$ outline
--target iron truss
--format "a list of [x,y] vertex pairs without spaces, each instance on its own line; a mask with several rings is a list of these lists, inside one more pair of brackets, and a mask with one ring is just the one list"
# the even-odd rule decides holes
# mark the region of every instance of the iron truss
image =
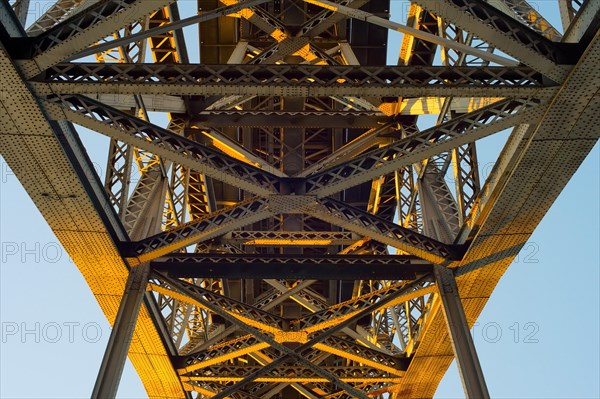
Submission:
[[[553,25],[525,0],[415,0],[404,19],[390,13],[390,0],[198,0],[193,13],[173,0],[58,0],[35,21],[27,21],[29,0],[2,1],[0,13],[0,151],[80,270],[114,329],[91,397],[114,397],[127,354],[151,398],[430,398],[452,360],[456,357],[467,397],[489,397],[469,331],[505,271],[599,137],[600,113],[600,1],[558,0],[562,27]],[[99,133],[110,141],[106,176],[98,176],[76,130],[83,127]],[[510,135],[486,180],[477,156],[477,140],[508,130]],[[389,29],[404,33],[397,65],[386,63]],[[184,36],[183,27],[198,25],[199,38]],[[418,115],[437,115],[434,124]]]

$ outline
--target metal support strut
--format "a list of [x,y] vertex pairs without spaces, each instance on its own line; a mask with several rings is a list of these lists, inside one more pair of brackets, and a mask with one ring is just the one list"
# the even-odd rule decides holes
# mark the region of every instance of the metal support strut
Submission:
[[466,398],[490,398],[483,374],[466,318],[454,276],[453,272],[444,266],[434,265],[434,274],[442,301],[444,314],[451,342],[461,378]]
[[143,263],[131,269],[119,308],[101,365],[98,375],[91,397],[93,399],[101,398],[106,399],[115,398],[124,367],[129,347],[137,320],[141,304],[148,280],[149,274],[149,263]]

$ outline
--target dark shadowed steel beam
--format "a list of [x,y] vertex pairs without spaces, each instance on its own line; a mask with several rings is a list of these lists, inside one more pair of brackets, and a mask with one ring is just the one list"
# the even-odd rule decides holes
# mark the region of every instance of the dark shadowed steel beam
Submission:
[[146,290],[150,269],[148,264],[142,264],[131,269],[111,333],[105,354],[102,361],[97,379],[91,397],[93,399],[108,399],[115,398],[129,349],[141,304]]
[[408,256],[376,256],[348,255],[340,256],[330,255],[326,257],[305,255],[280,255],[276,257],[259,255],[220,255],[198,254],[183,254],[157,259],[151,263],[152,268],[164,272],[173,277],[184,278],[233,278],[288,279],[357,280],[361,279],[384,280],[406,280],[415,279],[418,274],[431,272],[431,264],[421,261],[414,257]]
[[444,267],[436,265],[434,268],[434,274],[443,305],[443,310],[450,338],[465,392],[466,397],[470,399],[480,398],[483,399],[490,397],[487,388],[481,367],[466,318],[456,282],[452,270]]
[[247,111],[227,110],[225,111],[207,111],[200,113],[192,123],[202,126],[220,128],[230,126],[255,127],[276,127],[327,128],[370,128],[391,122],[391,118],[380,112],[368,111],[311,111],[294,112],[276,111]]
[[41,93],[84,94],[88,93],[202,95],[258,95],[299,97],[332,96],[414,97],[433,96],[476,97],[533,97],[546,98],[556,92],[556,84],[529,67],[456,67],[434,66],[425,67],[403,66],[350,66],[328,65],[262,65],[146,64],[126,64],[62,63],[50,67],[30,80]]

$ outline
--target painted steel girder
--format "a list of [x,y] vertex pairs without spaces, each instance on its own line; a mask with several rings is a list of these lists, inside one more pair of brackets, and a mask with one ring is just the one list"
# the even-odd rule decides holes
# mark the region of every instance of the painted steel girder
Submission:
[[270,199],[260,198],[251,198],[231,207],[224,208],[175,228],[133,243],[123,243],[125,255],[130,257],[129,262],[133,264],[152,260],[192,244],[210,239],[274,215],[276,213],[270,207]]
[[[246,331],[283,354],[282,357],[270,363],[255,373],[248,376],[241,381],[219,392],[214,398],[225,398],[232,393],[237,391],[242,388],[257,377],[266,373],[275,368],[284,361],[287,357],[291,357],[304,364],[313,370],[318,374],[334,384],[361,399],[369,399],[364,393],[350,385],[341,381],[338,377],[324,370],[319,366],[311,362],[302,356],[301,352],[314,345],[315,341],[319,342],[326,338],[333,332],[344,327],[344,323],[339,324],[310,342],[299,347],[293,350],[280,343],[273,337],[262,332],[250,324],[243,323],[233,315],[229,314],[226,310],[211,302],[196,293],[189,290],[189,285],[182,281],[170,279],[153,271],[154,283],[149,284],[154,288],[157,284],[168,289],[175,290],[182,294],[189,297],[215,313],[221,316],[228,321],[238,325],[241,329]],[[245,321],[252,323],[249,319]],[[394,298],[390,295],[390,300]]]
[[[130,179],[134,153],[138,152],[130,145],[111,138],[109,146],[109,154],[107,162],[106,176],[104,182],[105,188],[111,202],[118,212],[120,218],[123,222],[126,212],[127,200],[129,195]],[[101,53],[96,53],[96,60],[101,63],[106,61],[136,63],[143,62],[146,54],[145,47],[145,40],[132,42],[127,45],[109,49]],[[139,116],[146,115],[146,110],[144,102],[140,96],[133,96],[133,104],[127,111]],[[124,36],[130,35],[135,31],[142,31],[146,28],[147,20],[144,18],[126,26],[123,33]],[[117,32],[112,35],[116,37],[121,36],[121,32]]]
[[27,18],[27,15],[30,1],[28,0],[16,0],[12,6],[12,7],[17,18],[20,23],[24,26]]
[[[561,21],[563,26],[563,30],[566,32],[570,26],[572,22],[576,17],[586,0],[558,0],[559,4],[559,8],[561,17]],[[593,1],[587,1],[587,3],[591,3]]]
[[377,369],[395,376],[403,376],[411,360],[403,355],[389,355],[365,346],[361,343],[357,343],[337,336],[331,336],[322,342],[314,345],[315,350],[320,351],[334,355],[339,358],[346,359],[352,362]]
[[[335,24],[338,23],[347,18],[346,16],[331,10],[325,9],[303,24],[298,35],[313,38],[317,36],[325,31]],[[366,4],[369,0],[343,0],[338,3],[351,8],[359,8]]]
[[510,18],[493,6],[481,0],[416,0],[415,3],[476,36],[520,61],[543,73],[550,78],[560,82],[565,78],[568,68],[557,64],[565,63],[570,65],[579,59],[580,52],[578,48],[551,41],[517,20]]
[[[114,125],[122,127],[119,129],[114,129],[115,137],[127,142],[127,138],[122,136],[123,127],[127,126],[136,134],[141,135],[138,139],[130,143],[160,154],[161,150],[159,145],[149,148],[150,141],[142,137],[149,137],[160,143],[172,144],[174,149],[183,153],[190,153],[195,151],[196,158],[200,158],[206,173],[210,171],[218,178],[226,173],[216,167],[211,170],[206,169],[205,162],[212,160],[220,165],[224,164],[227,159],[217,152],[213,152],[194,142],[183,138],[158,127],[142,121],[129,115],[113,109],[109,110],[90,99],[83,97],[68,97],[65,99],[71,107],[75,106],[79,109],[80,113],[63,107],[63,111],[74,116],[78,114],[80,118],[73,118],[74,121],[84,125],[91,119],[85,116],[81,119],[81,112],[90,115],[96,113],[100,115],[96,124],[87,126],[91,128],[104,131],[108,130],[108,125],[99,121],[112,120]],[[159,246],[155,240],[152,253],[166,254],[175,248],[180,248],[195,241],[189,237],[184,237],[186,239],[169,242],[158,239],[163,243]],[[277,178],[269,174],[233,160],[229,160],[233,165],[229,165],[229,169],[239,173],[239,169],[242,168],[253,173],[259,181],[266,177],[272,179],[273,185]],[[194,235],[197,242],[201,236],[205,239],[214,237],[219,234],[214,231],[209,235],[201,234],[197,229],[193,229],[198,233]],[[252,215],[250,220],[257,221],[272,214],[267,212],[259,214]],[[140,257],[145,259],[149,256],[158,256],[146,254]],[[163,151],[168,158],[172,152]],[[177,159],[181,164],[185,164],[185,160]],[[243,189],[247,186],[238,183]],[[189,230],[184,229],[185,233],[189,235]],[[239,177],[237,182],[245,180]],[[432,258],[439,262],[441,258]],[[202,219],[203,224],[209,219]],[[256,190],[253,184],[252,189]],[[209,227],[204,224],[204,228]],[[142,254],[138,253],[138,257]]]
[[454,242],[460,228],[458,207],[455,200],[446,183],[443,172],[436,167],[430,166],[430,171],[424,174],[418,183],[420,187],[421,205],[425,212],[424,216],[425,230],[428,236],[433,237],[443,242],[448,243]]
[[83,3],[83,0],[58,0],[42,15],[30,26],[27,29],[28,35],[33,36],[39,35],[62,21],[66,18]]
[[[181,58],[185,58],[187,62],[187,50],[184,43],[180,43],[176,38],[172,31],[160,34],[154,34],[150,37],[148,39],[149,46],[155,62],[158,63],[177,63],[181,61]],[[170,7],[166,7],[151,14],[148,19],[148,30],[155,28],[161,27],[170,23],[172,18],[172,14],[171,9],[177,6],[175,4]],[[179,56],[181,51],[184,55],[184,57]]]
[[[225,310],[203,300],[206,306],[212,307],[214,312],[220,314],[249,332],[262,341],[269,344],[275,349],[283,353],[284,357],[278,359],[268,364],[255,373],[252,373],[239,383],[221,392],[219,397],[225,397],[241,388],[249,382],[260,376],[269,372],[279,366],[285,358],[285,356],[292,356],[303,363],[306,364],[318,374],[337,384],[340,388],[344,389],[349,393],[362,398],[366,396],[352,387],[342,383],[338,378],[334,377],[306,359],[302,355],[307,350],[317,344],[322,343],[327,344],[326,340],[331,339],[332,335],[354,320],[357,320],[371,313],[377,308],[385,306],[391,303],[406,292],[431,280],[431,276],[427,275],[413,283],[399,289],[382,299],[376,303],[366,307],[350,318],[338,323],[325,332],[319,335],[308,342],[293,350],[291,350],[250,326],[239,324],[234,317],[229,315]],[[199,296],[189,292],[186,288],[186,284],[180,281],[171,280],[161,275],[153,274],[157,278],[158,284],[174,288],[185,295],[189,295],[196,300],[202,300]],[[361,349],[362,352],[366,351],[373,355],[370,348]],[[349,347],[345,347],[346,353],[350,357],[352,351],[348,351]],[[335,340],[334,345],[340,343]],[[311,353],[315,353],[311,349]]]
[[302,245],[304,246],[317,245],[321,246],[326,245],[346,245],[351,244],[361,238],[359,236],[350,232],[334,231],[263,231],[241,230],[229,233],[223,237],[226,240],[244,245],[253,245],[257,246],[266,245]]
[[[490,53],[474,47],[466,46],[461,43],[445,39],[433,33],[411,27],[373,15],[372,13],[360,10],[355,10],[327,0],[305,0],[306,2],[326,8],[333,9],[354,19],[359,21],[363,21],[381,27],[404,33],[405,35],[409,35],[417,39],[421,39],[421,43],[427,45],[421,47],[432,47],[432,43],[442,45],[492,61],[501,65],[510,66],[519,65],[516,61],[499,55]],[[426,50],[426,58],[430,57],[431,52]],[[437,29],[437,24],[434,22],[433,26]],[[434,17],[436,21],[438,17]]]
[[[158,39],[172,36],[173,31],[178,31],[187,26],[205,22],[235,13],[246,5],[238,3],[234,5],[219,8],[191,17],[181,20],[170,21],[170,23],[156,26],[146,31],[128,35],[122,38],[117,38],[112,41],[95,45],[77,53],[70,58],[77,59],[104,51],[113,46],[122,46],[134,40],[143,40],[147,38],[151,39],[153,37]],[[255,5],[266,2],[268,0],[247,0],[247,3]],[[166,7],[159,10],[159,12],[170,8]],[[167,63],[161,62],[158,58],[157,63]]]
[[[256,356],[261,359],[269,346],[252,335],[246,335],[241,337],[217,344],[206,350],[188,355],[174,358],[174,364],[180,376],[191,377],[199,377],[208,373],[207,369],[217,365],[221,367],[231,365],[230,360],[249,355],[255,357],[259,352],[264,354]],[[334,336],[329,336],[323,342],[315,344],[315,350],[305,356],[309,360],[318,363],[322,353],[327,353],[343,359],[347,359],[391,376],[402,376],[408,367],[410,359],[401,355],[391,355],[366,347],[360,343]],[[279,368],[269,371],[272,376],[280,373]],[[229,375],[244,377],[250,373],[243,373],[239,375]],[[328,354],[322,359],[331,358]],[[298,374],[295,376],[304,377],[305,375]],[[285,369],[286,365],[282,365]]]
[[533,30],[544,37],[554,42],[558,42],[562,38],[562,34],[534,8],[525,0],[502,0],[510,9],[520,22],[526,25]]
[[265,292],[258,298],[257,297],[254,304],[264,310],[268,310],[280,304],[290,297],[301,295],[305,298],[310,300],[315,303],[313,306],[326,307],[326,301],[311,290],[309,287],[318,280],[305,280],[292,287],[290,284],[282,284],[281,281],[275,280],[266,280],[267,283],[273,287]]
[[357,279],[408,280],[415,279],[417,275],[428,272],[432,269],[430,264],[411,256],[374,256],[352,255],[330,255],[326,256],[308,255],[282,255],[272,256],[243,254],[239,255],[195,254],[172,254],[162,258],[159,258],[152,262],[152,267],[167,274],[172,277],[185,278],[244,278],[267,279],[331,279],[335,280],[344,279],[352,280]]
[[[272,15],[266,10],[260,7],[250,7],[242,9],[239,13],[239,15],[262,31],[279,41],[284,39],[287,35],[286,30],[287,32],[286,26],[279,19]],[[228,5],[240,4],[239,0],[223,0],[222,3]]]
[[[390,264],[399,269],[404,268],[408,269],[413,268],[413,272],[421,275],[429,273],[432,265],[416,263],[414,257],[398,256],[354,256],[350,255],[326,257],[306,256],[298,257],[294,255],[285,256],[281,255],[276,258],[262,255],[216,255],[182,254],[174,257],[169,257],[164,260],[152,262],[153,269],[168,273],[172,277],[197,277],[198,265],[211,265],[215,269],[229,268],[233,265],[252,265],[252,268],[265,262],[270,265],[281,263],[291,268],[299,264],[309,264],[323,267],[333,264],[341,266],[358,265],[362,267],[373,265]],[[384,299],[394,292],[405,289],[409,281],[402,281],[363,295],[339,305],[335,305],[306,317],[289,322],[291,326],[295,326],[294,331],[303,331],[310,334],[336,324],[349,318],[364,308]],[[247,305],[239,305],[229,299],[202,288],[198,287],[190,289],[207,297],[215,303],[221,303],[226,310],[251,316],[254,308]],[[397,298],[391,303],[385,305],[392,306],[396,303],[403,302],[432,292],[429,286],[418,286],[413,290],[407,290],[405,294]],[[271,328],[282,320],[278,319],[261,322]],[[247,311],[243,312],[239,311],[238,306],[248,306]],[[256,320],[261,321],[260,317],[256,315]],[[189,263],[190,259],[198,262]]]
[[[344,15],[328,10],[324,10],[304,23],[295,36],[289,36],[267,49],[249,62],[252,64],[273,64],[291,54],[302,49],[302,48],[310,43],[310,38],[314,38],[327,30],[337,23],[341,22],[346,18]],[[359,8],[368,2],[368,0],[343,0],[342,4],[352,8]]]
[[244,335],[244,336],[218,343],[207,349],[203,350],[184,356],[180,356],[173,359],[174,366],[180,375],[192,375],[197,374],[197,371],[215,365],[228,362],[229,360],[268,348],[270,346],[251,335]]
[[[189,376],[181,376],[182,381],[227,381],[236,382],[240,380],[244,377],[258,370],[261,366],[254,366],[218,365],[203,368],[201,373],[193,373]],[[350,382],[370,381],[393,382],[397,381],[398,376],[392,374],[374,367],[362,366],[323,366],[323,369],[328,371],[340,377],[343,381]],[[328,381],[314,375],[314,372],[308,368],[294,365],[286,365],[270,373],[266,376],[255,379],[258,382],[317,382],[326,382]]]
[[[380,301],[376,304],[369,306],[346,320],[342,321],[314,338],[310,341],[296,348],[294,354],[301,354],[306,353],[315,355],[313,350],[306,352],[309,349],[329,338],[338,331],[346,327],[349,323],[359,319],[373,312],[377,308],[385,305],[416,286],[420,285],[429,280],[430,276],[426,276],[402,289],[396,291]],[[247,382],[264,374],[280,364],[285,358],[284,356],[269,364],[246,380]],[[353,397],[364,397],[364,395],[356,395],[356,389],[360,389],[364,391],[370,387],[360,384],[355,386],[355,389],[349,390],[338,383],[338,387],[345,391]],[[234,391],[237,387],[233,387],[230,391]],[[244,386],[241,382],[238,387]],[[288,356],[291,354],[286,350]]]
[[181,64],[171,65],[149,64],[118,64],[62,63],[51,67],[31,80],[32,85],[42,94],[84,94],[88,93],[204,95],[264,95],[299,96],[304,97],[342,95],[347,96],[403,97],[442,96],[471,97],[531,97],[546,98],[554,93],[557,85],[529,67],[450,67],[438,66],[424,67],[402,66],[340,66],[318,65],[203,65]]
[[[273,314],[246,304],[218,294],[194,284],[184,281],[180,283],[187,287],[187,291],[188,295],[183,295],[169,286],[165,286],[160,284],[150,283],[150,289],[155,292],[184,302],[198,306],[206,310],[211,310],[205,305],[208,301],[213,305],[218,307],[240,322],[259,329],[276,335],[282,332],[282,327],[284,319]],[[197,300],[201,297],[201,301]]]
[[55,112],[64,112],[73,122],[132,145],[216,179],[220,180],[259,195],[267,195],[277,192],[279,178],[253,166],[239,161],[220,152],[128,114],[110,107],[84,96],[52,97],[46,102],[50,107],[54,106],[60,108]]
[[[182,384],[187,391],[193,392],[197,392],[201,394],[200,398],[212,398],[218,394],[218,392],[222,391],[227,388],[227,384],[223,383],[213,382],[197,382],[189,381]],[[260,399],[260,397],[249,392],[244,390],[238,390],[230,394],[227,398],[236,399]]]
[[117,208],[119,216],[123,221],[129,189],[129,185],[131,169],[131,164],[133,160],[133,148],[129,145],[112,139],[109,146],[109,155],[107,165],[107,172],[105,182],[105,189],[109,197],[111,204]]
[[390,245],[434,263],[447,263],[460,258],[462,252],[461,247],[447,245],[403,227],[331,198],[322,199],[316,202],[313,196],[284,195],[280,196],[275,195],[265,199],[256,198],[244,201],[235,206],[218,211],[196,221],[190,222],[179,227],[131,244],[125,250],[133,263],[149,261],[196,242],[205,241],[241,227],[279,213],[305,213],[347,229],[361,235],[370,237],[385,244]]
[[208,127],[246,126],[251,127],[290,127],[313,128],[367,128],[376,127],[391,121],[391,118],[379,112],[371,111],[301,111],[295,112],[287,111],[256,111],[221,110],[217,111],[203,112],[192,123]]
[[396,142],[380,149],[373,150],[345,163],[308,177],[306,181],[306,193],[320,197],[327,196],[376,178],[435,155],[459,146],[482,138],[515,125],[524,120],[531,120],[540,116],[541,107],[538,101],[529,99],[519,99],[502,101],[476,111],[454,118],[447,122]]
[[[344,321],[354,316],[366,308],[372,307],[378,303],[382,303],[381,307],[375,307],[375,311],[401,303],[433,292],[434,288],[430,285],[415,285],[409,281],[402,281],[391,284],[384,288],[360,296],[309,315],[290,322],[290,326],[294,326],[294,331],[301,331],[310,334],[328,328]],[[388,297],[398,291],[404,291],[404,294],[395,297],[394,301],[383,301]]]
[[454,171],[454,177],[457,195],[457,203],[459,215],[459,225],[462,225],[467,218],[471,209],[474,205],[475,201],[481,190],[476,148],[475,143],[470,143],[459,147],[452,150],[453,165]]
[[33,53],[29,55],[35,62],[38,68],[43,69],[69,58],[89,45],[110,35],[114,32],[152,12],[163,8],[175,0],[103,0],[79,12],[54,26],[33,39],[31,45],[27,47],[32,49]]
[[[574,173],[597,142],[599,133],[598,124],[593,122],[600,111],[598,92],[600,85],[600,70],[597,66],[600,49],[599,35],[596,25],[593,29],[595,39],[571,74],[559,94],[544,111],[546,116],[539,121],[520,126],[513,132],[480,194],[469,220],[464,224],[460,240],[470,240],[470,247],[457,271],[459,288],[462,296],[474,299],[464,303],[466,315],[470,325],[477,319],[499,280],[533,232]],[[453,360],[452,356],[445,356],[452,350],[449,340],[436,333],[445,324],[439,307],[431,315],[421,343],[415,354],[414,364],[422,365],[407,372],[408,377],[398,388],[398,397],[420,398],[433,396],[442,376]],[[426,375],[421,370],[429,370]]]
[[320,219],[383,243],[389,245],[436,264],[446,264],[461,258],[465,248],[445,244],[367,212],[348,205],[341,201],[330,198],[318,200],[319,206],[309,209],[309,214]]
[[[562,40],[568,43],[575,43],[582,42],[582,38],[586,42],[592,38],[588,36],[586,39],[586,31],[595,24],[597,25],[597,16],[600,9],[600,3],[592,0],[564,0],[570,3],[568,7],[575,13],[567,26],[564,25],[565,34]],[[570,18],[563,13],[563,9],[564,1],[560,0],[559,5],[561,9],[561,19],[564,21],[563,17]]]
[[[46,111],[23,81],[21,72],[7,55],[4,46],[0,45],[1,87],[12,95],[0,98],[4,111],[0,112],[2,145],[0,146],[3,155],[62,244],[76,264],[109,320],[114,320],[125,285],[128,271],[115,245],[116,241],[126,239],[127,235],[120,224],[78,136],[73,126],[62,118],[55,120],[48,118]],[[185,395],[169,361],[170,345],[160,340],[157,326],[152,323],[157,318],[150,301],[145,300],[145,305],[141,309],[131,346],[132,352],[145,355],[132,356],[131,360],[141,378],[150,397],[167,396],[182,399]],[[144,366],[149,362],[153,363],[152,376]],[[0,5],[2,12],[9,2],[3,1]],[[111,278],[110,285],[104,280],[108,274]],[[18,118],[8,118],[8,114],[23,116]],[[29,111],[24,116],[23,106]],[[37,145],[32,145],[32,139],[36,140]]]

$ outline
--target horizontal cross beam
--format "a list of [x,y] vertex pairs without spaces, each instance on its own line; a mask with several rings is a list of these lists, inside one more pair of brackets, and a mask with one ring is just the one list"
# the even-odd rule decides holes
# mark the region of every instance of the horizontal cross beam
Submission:
[[263,231],[242,230],[238,231],[234,231],[223,236],[223,239],[229,242],[233,242],[244,245],[249,245],[260,246],[262,245],[291,246],[297,245],[308,246],[349,245],[362,238],[354,233],[338,231]]
[[218,255],[196,254],[182,254],[157,259],[151,263],[152,268],[164,272],[173,277],[186,278],[275,279],[364,280],[370,279],[377,280],[411,280],[423,273],[428,273],[432,271],[431,264],[421,261],[413,256],[367,256],[349,255],[341,256],[331,255],[327,256],[291,255],[266,256],[260,255]]
[[127,64],[63,63],[51,67],[30,81],[41,94],[61,93],[66,94],[102,93],[125,94],[221,95],[246,95],[325,96],[421,97],[425,96],[480,97],[537,97],[546,98],[556,92],[557,85],[529,67],[462,67],[362,66],[302,65],[209,65],[187,64],[166,65],[156,64]]
[[[225,364],[224,365],[212,366],[204,368],[197,375],[181,376],[182,381],[216,381],[235,382],[239,381],[247,375],[257,371],[261,366],[251,366],[247,365],[241,366]],[[332,373],[343,379],[355,379],[359,378],[363,381],[367,379],[380,382],[393,382],[393,378],[399,378],[374,367],[358,366],[323,366],[323,369]],[[283,366],[274,373],[256,379],[256,382],[288,382],[296,376],[298,382],[304,382],[308,379],[310,383],[310,377],[300,377],[313,374],[312,370],[298,365]],[[352,382],[360,382],[356,380]],[[326,380],[319,382],[326,382]]]
[[375,127],[391,122],[391,118],[379,112],[367,111],[306,111],[296,112],[274,111],[246,111],[228,110],[222,111],[201,112],[191,123],[202,126],[219,128],[230,126],[255,127],[287,127],[310,128],[368,128]]

